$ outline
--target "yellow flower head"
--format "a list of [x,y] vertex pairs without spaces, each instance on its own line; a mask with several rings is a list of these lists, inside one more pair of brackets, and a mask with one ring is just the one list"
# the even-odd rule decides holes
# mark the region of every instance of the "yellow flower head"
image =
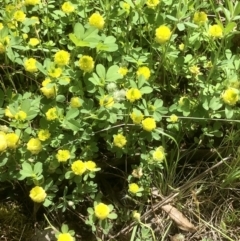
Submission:
[[82,105],[80,100],[79,97],[72,97],[70,101],[70,106],[73,108],[78,108],[82,106],[80,105]]
[[40,0],[25,0],[24,4],[27,5],[36,5],[40,3]]
[[139,67],[137,72],[137,76],[140,77],[142,74],[146,80],[148,80],[151,74],[149,68],[145,66],[141,67]]
[[154,151],[152,157],[153,155],[153,160],[156,161],[161,162],[165,159],[165,155],[164,148],[161,146],[159,147]]
[[75,9],[73,5],[72,6],[71,2],[68,1],[66,2],[61,6],[63,7],[61,7],[63,12],[69,14],[67,13],[71,13],[75,11]]
[[130,9],[131,7],[128,3],[124,2],[121,4],[121,6],[126,13],[129,14],[130,13]]
[[174,114],[173,113],[170,117],[170,121],[173,123],[176,123],[178,120],[178,116],[177,116]]
[[120,67],[118,71],[118,73],[119,73],[123,76],[124,76],[128,73],[128,69],[125,67]]
[[135,183],[132,183],[128,185],[128,191],[133,194],[135,194],[139,191],[140,187]]
[[42,187],[36,186],[35,187],[31,189],[30,194],[31,195],[29,195],[32,200],[37,203],[40,203],[44,201],[47,195],[45,191]]
[[239,93],[237,89],[231,88],[229,88],[223,92],[222,96],[223,102],[231,106],[235,105],[239,99]]
[[37,38],[30,38],[29,42],[28,43],[29,45],[34,47],[38,45],[40,42],[41,41]]
[[212,25],[209,27],[209,31],[208,32],[211,37],[216,38],[221,38],[223,35],[223,31],[221,27],[219,25],[215,24],[216,25]]
[[140,111],[136,111],[136,110],[130,114],[130,118],[131,118],[134,124],[140,124],[144,117],[144,116]]
[[104,95],[99,101],[99,105],[107,108],[111,108],[114,104],[114,100],[113,97],[106,95]]
[[2,54],[6,52],[6,48],[0,41],[0,54]]
[[46,113],[46,118],[49,122],[50,121],[54,120],[58,118],[57,110],[54,106],[53,108],[50,108]]
[[0,30],[2,30],[4,26],[3,23],[0,22]]
[[142,96],[142,94],[139,89],[133,88],[132,88],[126,91],[126,98],[131,102],[133,102],[141,98]]
[[23,32],[22,36],[25,41],[28,37],[28,34],[24,33]]
[[57,152],[56,157],[58,161],[59,162],[66,162],[70,157],[70,152],[67,150],[58,150],[58,154]]
[[38,154],[42,149],[42,145],[40,140],[36,138],[32,138],[28,141],[27,146],[27,150],[28,150],[33,154]]
[[11,112],[9,108],[10,107],[7,107],[4,112],[5,112],[5,116],[9,117],[10,118],[14,118],[14,116]]
[[167,26],[163,25],[162,25],[160,27],[156,29],[155,34],[155,39],[157,43],[163,44],[169,40],[171,36],[171,31]]
[[208,18],[205,12],[195,12],[193,19],[194,23],[198,25],[204,24],[208,19]]
[[36,59],[32,58],[28,58],[30,59],[27,59],[24,63],[25,70],[29,72],[33,73],[38,71],[38,69],[36,65],[37,62]]
[[44,96],[46,96],[48,98],[52,98],[56,96],[56,87],[55,85],[51,86],[48,86],[48,84],[52,82],[51,81],[49,78],[47,78],[42,82],[42,86],[44,87],[40,88],[40,89]]
[[57,241],[73,241],[74,240],[72,236],[68,233],[62,233],[60,234],[59,235]]
[[202,74],[199,67],[195,65],[194,65],[190,67],[189,68],[190,72],[195,75],[198,76],[196,75],[201,75]]
[[143,129],[149,132],[150,132],[156,128],[156,123],[154,119],[149,117],[147,118],[142,121],[142,125]]
[[84,55],[84,56],[81,57],[79,61],[79,65],[80,69],[84,71],[84,73],[87,72],[92,72],[94,68],[94,62],[92,57]]
[[14,13],[13,17],[16,21],[21,22],[23,22],[25,20],[26,16],[23,11],[19,10],[18,10]]
[[15,115],[14,118],[17,120],[24,121],[27,117],[27,116],[26,112],[22,111],[18,111]]
[[60,77],[62,73],[62,69],[60,68],[52,68],[48,71],[48,75],[52,77],[52,78],[56,78]]
[[116,134],[118,135],[114,135],[114,139],[113,142],[114,146],[116,146],[120,148],[121,148],[126,145],[127,142],[126,137],[121,134]]
[[96,167],[96,163],[90,160],[86,162],[85,165],[87,170],[91,171],[95,171]]
[[17,134],[13,133],[10,133],[6,134],[6,137],[8,148],[14,149],[18,146],[19,140],[19,136]]
[[153,8],[153,9],[158,5],[160,1],[158,0],[147,0],[146,5],[147,3],[148,8]]
[[0,152],[2,152],[6,150],[8,145],[7,144],[6,134],[4,132],[0,132]]
[[71,166],[71,168],[74,174],[77,175],[81,175],[87,170],[86,165],[83,161],[79,160],[75,161],[74,161]]
[[51,134],[50,134],[49,130],[44,129],[46,130],[42,129],[40,131],[39,129],[38,136],[39,140],[44,141],[50,138]]
[[94,210],[96,217],[100,219],[101,220],[103,220],[107,218],[110,212],[110,210],[107,204],[106,206],[104,203],[100,203],[94,207]]
[[54,61],[57,65],[62,66],[68,65],[69,63],[70,58],[70,54],[67,51],[61,50],[57,52],[54,57]]
[[95,27],[99,29],[99,30],[103,29],[105,22],[102,16],[98,13],[96,13],[92,14],[89,18],[89,23],[90,25]]

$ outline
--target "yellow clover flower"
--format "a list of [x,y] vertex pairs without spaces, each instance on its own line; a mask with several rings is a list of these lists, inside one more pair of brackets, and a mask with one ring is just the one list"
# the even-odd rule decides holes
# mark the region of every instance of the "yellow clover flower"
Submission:
[[102,16],[98,13],[96,13],[92,14],[89,18],[89,23],[90,25],[95,27],[99,29],[99,30],[103,29],[105,22]]
[[52,68],[48,71],[48,75],[53,78],[57,78],[61,76],[62,72],[62,69],[60,68]]
[[235,105],[239,99],[239,93],[237,89],[231,88],[229,88],[223,92],[221,97],[222,97],[224,103],[225,103],[231,106]]
[[56,96],[56,88],[54,84],[54,86],[50,86],[49,88],[48,84],[51,83],[51,79],[47,78],[42,82],[42,86],[44,87],[40,88],[40,89],[44,96],[46,96],[46,98],[52,98]]
[[37,62],[36,59],[32,58],[28,58],[30,59],[27,59],[24,63],[25,70],[29,72],[34,73],[38,71],[38,69],[36,65]]
[[11,112],[8,106],[4,111],[5,116],[9,117],[10,118],[14,118],[14,116]]
[[215,24],[216,25],[213,25],[209,27],[209,31],[208,32],[211,37],[216,38],[221,38],[223,35],[223,31],[221,27],[219,25]]
[[8,145],[7,144],[6,134],[4,132],[0,132],[0,152],[2,152],[6,150]]
[[42,145],[40,140],[36,138],[32,138],[28,141],[27,146],[27,150],[28,150],[33,154],[38,154],[42,149]]
[[130,118],[131,118],[134,124],[140,124],[144,117],[144,115],[139,111],[135,111],[130,114]]
[[109,205],[107,205],[103,203],[101,203],[97,204],[94,208],[94,210],[96,217],[100,219],[101,220],[103,220],[107,218],[110,212],[110,210],[108,206]]
[[128,73],[128,69],[125,67],[120,67],[118,71],[118,73],[119,73],[123,76],[124,76]]
[[76,175],[80,175],[80,176],[87,170],[86,165],[83,161],[79,160],[75,161],[74,161],[71,166],[71,168],[74,174]]
[[169,40],[171,36],[171,30],[169,29],[170,28],[164,25],[161,25],[160,27],[156,29],[155,34],[155,41],[158,43],[163,44]]
[[194,13],[193,22],[198,25],[204,24],[208,19],[208,18],[205,12],[201,11],[202,12],[196,12]]
[[50,108],[46,113],[46,118],[49,122],[50,121],[54,120],[58,118],[57,111],[58,110],[54,107],[52,108]]
[[26,5],[36,5],[40,3],[40,0],[25,0],[24,3]]
[[139,89],[133,88],[132,88],[126,91],[126,98],[131,102],[133,102],[141,98],[142,96],[142,94]]
[[194,65],[190,67],[189,68],[190,72],[195,75],[198,76],[196,75],[201,75],[202,74],[199,67],[195,65]]
[[99,104],[99,105],[107,108],[111,108],[114,104],[114,100],[113,97],[111,97],[107,95],[103,96],[101,99],[100,97]]
[[38,131],[38,136],[39,140],[44,141],[50,138],[51,135],[49,131],[50,130],[42,129]]
[[153,9],[159,4],[160,0],[147,0],[146,5],[147,3],[148,8],[153,8]]
[[120,148],[121,148],[126,145],[127,142],[126,137],[121,134],[116,134],[118,135],[114,135],[114,139],[113,142],[114,146],[116,146]]
[[58,154],[57,152],[56,157],[58,161],[59,162],[66,162],[70,157],[70,152],[67,150],[58,150]]
[[30,39],[28,43],[29,45],[33,47],[37,46],[40,42],[41,41],[37,38],[30,38]]
[[86,162],[85,163],[86,169],[90,171],[95,171],[96,167],[96,163],[90,160]]
[[61,7],[63,12],[69,14],[67,13],[71,13],[75,11],[75,9],[73,5],[72,6],[71,2],[68,1],[64,3]]
[[89,72],[89,73],[92,72],[93,68],[94,70],[94,62],[92,57],[84,55],[85,56],[82,56],[79,60],[79,65],[80,69],[84,71],[84,73]]
[[60,234],[59,235],[57,241],[73,241],[74,240],[72,236],[68,233],[62,233]]
[[31,195],[29,195],[32,200],[37,203],[40,203],[44,201],[47,195],[45,191],[42,187],[38,186],[35,186],[35,187],[31,189],[30,194]]
[[70,54],[67,51],[61,50],[57,52],[56,53],[54,56],[54,61],[57,65],[62,66],[68,65],[69,63],[70,58]]
[[182,43],[178,45],[179,50],[183,51],[185,47],[186,46]]
[[156,128],[156,123],[154,119],[149,117],[147,118],[142,121],[142,125],[143,129],[149,132],[150,132]]
[[170,117],[170,121],[173,123],[176,123],[178,120],[178,116],[177,116],[174,114],[173,113]]
[[164,148],[161,146],[159,147],[153,152],[152,157],[153,155],[153,160],[156,161],[161,162],[165,159],[165,155]]
[[22,111],[19,111],[15,114],[14,118],[17,120],[23,121],[26,120],[27,116],[26,112]]
[[19,10],[18,10],[14,13],[13,17],[16,21],[21,22],[23,22],[25,20],[26,16],[26,15],[23,11]]
[[144,66],[143,67],[139,67],[137,72],[137,76],[140,77],[142,74],[147,81],[150,77],[151,73],[150,74],[150,69],[148,67]]
[[70,106],[73,108],[78,108],[82,106],[80,105],[82,105],[80,100],[79,97],[72,97],[70,101]]
[[140,187],[135,183],[132,183],[128,185],[128,191],[133,194],[135,194],[139,191]]
[[17,134],[13,133],[10,133],[6,134],[6,137],[8,148],[14,149],[18,146],[19,140],[19,136]]
[[121,4],[121,6],[126,13],[127,14],[131,13],[130,12],[130,9],[131,7],[128,3],[124,2]]

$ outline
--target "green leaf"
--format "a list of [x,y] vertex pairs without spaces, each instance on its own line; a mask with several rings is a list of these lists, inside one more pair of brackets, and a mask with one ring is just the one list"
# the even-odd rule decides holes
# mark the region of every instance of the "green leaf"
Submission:
[[185,30],[185,25],[182,23],[178,23],[177,26],[178,30],[181,31]]
[[73,33],[70,33],[69,36],[70,39],[76,46],[81,47],[85,47],[90,46],[90,43],[77,38]]
[[153,90],[151,87],[147,86],[143,87],[140,89],[140,90],[142,94],[148,94],[152,92]]
[[232,30],[238,25],[234,22],[229,22],[225,28],[224,30],[224,34],[228,34],[228,33],[232,32]]
[[180,21],[176,18],[170,15],[166,15],[166,19],[167,18],[175,22],[176,22]]
[[116,213],[110,213],[108,216],[109,219],[116,219],[118,217]]
[[67,98],[63,95],[57,95],[56,97],[56,101],[60,103],[63,103],[66,99]]
[[24,100],[21,105],[21,110],[27,113],[28,113],[31,107],[31,101],[27,100]]
[[31,164],[30,164],[26,162],[25,161],[22,165],[22,170],[24,170],[24,171],[32,174],[33,172],[33,170]]
[[98,64],[96,67],[96,71],[100,78],[104,80],[106,76],[106,72],[105,68],[102,64]]
[[227,119],[231,119],[233,115],[233,113],[234,113],[232,108],[230,106],[226,106],[225,109],[225,114]]
[[79,121],[72,119],[71,120],[65,121],[64,124],[64,128],[69,129],[73,131],[79,131],[82,127],[80,123],[79,122]]
[[218,98],[214,96],[210,101],[209,106],[212,110],[217,110],[221,108],[222,106],[222,104],[220,98]]
[[83,38],[84,34],[84,28],[82,24],[80,23],[76,23],[74,27],[74,33],[76,37],[76,38],[81,39]]
[[114,82],[115,81],[122,78],[122,76],[118,73],[119,67],[116,65],[114,65],[110,67],[107,71],[106,77],[106,81],[110,82]]
[[36,164],[35,162],[34,169],[34,173],[39,175],[40,173],[41,175],[43,170],[42,167],[43,166],[42,163],[38,162]]
[[66,121],[67,120],[73,119],[79,115],[79,110],[75,108],[71,108],[66,114],[65,119],[66,117]]
[[68,229],[68,225],[64,224],[63,224],[61,228],[62,233],[68,233],[69,227]]

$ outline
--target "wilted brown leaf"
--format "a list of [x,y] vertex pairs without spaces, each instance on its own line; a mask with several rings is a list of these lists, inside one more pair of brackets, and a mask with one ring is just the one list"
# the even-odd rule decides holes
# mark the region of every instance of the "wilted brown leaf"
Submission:
[[175,234],[174,236],[170,236],[170,240],[173,241],[185,241],[185,239],[184,235],[180,234]]
[[188,220],[181,212],[171,205],[169,204],[162,206],[161,209],[168,213],[168,214],[173,221],[177,224],[180,229],[185,231],[194,232],[196,231],[196,227],[191,223]]

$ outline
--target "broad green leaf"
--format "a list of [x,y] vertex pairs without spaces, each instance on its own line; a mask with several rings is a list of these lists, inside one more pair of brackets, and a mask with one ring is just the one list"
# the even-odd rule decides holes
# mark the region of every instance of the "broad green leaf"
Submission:
[[118,73],[119,67],[116,65],[114,65],[110,67],[107,71],[106,77],[106,81],[111,82],[113,82],[117,80],[122,78],[122,75]]
[[43,169],[42,166],[43,166],[41,162],[37,162],[36,164],[35,162],[34,169],[34,173],[40,175],[38,174],[42,174]]
[[71,108],[66,114],[65,118],[67,119],[65,120],[69,120],[73,119],[79,115],[79,110],[75,108]]
[[28,113],[31,107],[31,101],[27,100],[24,100],[21,105],[21,110],[27,113]]
[[106,72],[105,68],[102,64],[98,64],[96,67],[96,71],[100,78],[104,80],[106,76]]
[[64,122],[64,127],[67,129],[69,129],[73,131],[79,131],[82,127],[80,123],[79,122],[79,121],[72,119],[69,120]]
[[81,39],[83,38],[84,34],[84,28],[81,23],[76,23],[74,27],[74,33],[76,37],[76,38]]
[[151,87],[147,86],[143,87],[140,89],[140,90],[142,94],[148,94],[152,92],[153,90]]
[[217,110],[221,108],[222,106],[222,104],[220,98],[218,98],[214,96],[210,101],[209,106],[212,110]]
[[83,47],[90,46],[90,43],[86,42],[87,41],[82,41],[82,40],[77,38],[73,33],[70,33],[69,36],[70,40],[77,46],[79,47]]

